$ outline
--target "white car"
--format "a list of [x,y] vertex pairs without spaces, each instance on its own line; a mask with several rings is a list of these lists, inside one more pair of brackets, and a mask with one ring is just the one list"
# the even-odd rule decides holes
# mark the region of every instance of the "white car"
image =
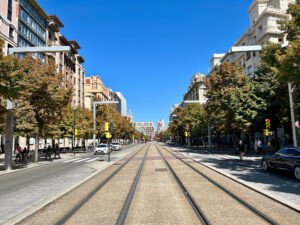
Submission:
[[94,151],[95,156],[97,154],[107,154],[109,153],[109,149],[107,144],[101,144],[97,146],[96,147]]
[[114,151],[121,150],[122,149],[122,145],[119,143],[112,143],[112,150],[116,150]]

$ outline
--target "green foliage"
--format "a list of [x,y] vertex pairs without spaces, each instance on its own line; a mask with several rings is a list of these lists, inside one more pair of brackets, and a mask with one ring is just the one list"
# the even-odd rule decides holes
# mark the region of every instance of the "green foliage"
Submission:
[[236,63],[225,63],[216,67],[216,71],[207,82],[207,86],[208,90],[206,95],[208,99],[208,102],[206,108],[210,125],[215,128],[217,132],[223,133],[236,131],[237,132],[246,132],[250,130],[257,115],[258,110],[265,107],[263,99],[255,95],[253,86],[248,77],[243,72],[242,68]]

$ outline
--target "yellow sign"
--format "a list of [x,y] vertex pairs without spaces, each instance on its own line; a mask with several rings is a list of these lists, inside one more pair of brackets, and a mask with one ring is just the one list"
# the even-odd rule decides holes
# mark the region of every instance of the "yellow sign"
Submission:
[[78,135],[78,131],[79,130],[75,129],[75,135]]
[[105,131],[108,132],[109,130],[109,123],[107,122],[105,122]]
[[106,138],[109,139],[112,137],[111,133],[110,132],[106,132]]
[[188,136],[188,132],[185,132],[185,136],[187,137]]

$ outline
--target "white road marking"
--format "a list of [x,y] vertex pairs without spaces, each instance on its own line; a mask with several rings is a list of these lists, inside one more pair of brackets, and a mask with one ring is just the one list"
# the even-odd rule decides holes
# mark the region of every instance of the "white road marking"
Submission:
[[99,158],[94,158],[92,159],[85,162],[87,163],[92,162],[98,159]]
[[85,159],[81,159],[73,162],[79,163],[77,162],[81,162],[91,159],[89,158],[83,158]]
[[69,160],[63,162],[65,163],[71,162],[77,160],[78,160],[78,158],[74,158],[76,159],[73,159]]

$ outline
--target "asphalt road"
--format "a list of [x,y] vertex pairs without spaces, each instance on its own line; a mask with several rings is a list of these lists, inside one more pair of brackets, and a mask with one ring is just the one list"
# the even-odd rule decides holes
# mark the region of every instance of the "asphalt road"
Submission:
[[[74,159],[64,160],[63,159],[46,165],[12,173],[0,176],[0,224],[34,206],[75,184],[95,173],[102,170],[112,163],[106,162],[107,156],[98,155],[96,156],[90,153],[84,154],[77,154]],[[134,146],[111,154],[111,162],[114,162],[120,159],[125,155],[136,149],[139,146]]]

